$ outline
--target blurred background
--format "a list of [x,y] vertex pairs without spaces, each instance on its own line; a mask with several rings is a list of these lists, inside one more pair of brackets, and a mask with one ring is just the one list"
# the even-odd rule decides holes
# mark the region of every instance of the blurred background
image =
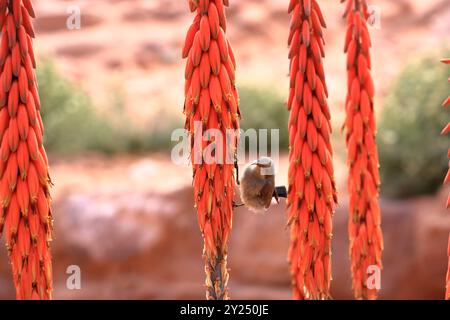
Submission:
[[[41,0],[34,1],[37,17],[35,50],[39,58],[38,74],[45,127],[45,143],[50,159],[54,201],[55,235],[53,245],[55,299],[204,299],[202,242],[193,205],[190,167],[175,166],[170,159],[170,132],[183,126],[184,61],[180,57],[185,33],[193,18],[183,0]],[[449,93],[450,68],[440,63],[439,59],[450,55],[450,3],[446,0],[379,0],[373,2],[381,11],[381,27],[371,30],[373,41],[373,74],[376,82],[379,131],[378,141],[383,181],[381,202],[385,243],[381,299],[443,299],[450,217],[444,208],[449,189],[441,188],[447,162],[446,155],[450,140],[440,135],[440,131],[450,119],[450,114],[439,106]],[[287,181],[287,112],[284,104],[288,91],[287,41],[289,20],[286,0],[234,0],[227,12],[229,24],[228,35],[237,55],[237,81],[241,97],[242,128],[279,128],[282,149],[278,185]],[[288,243],[284,202],[270,210],[268,214],[255,216],[242,208],[236,209],[229,255],[231,297],[235,299],[289,299],[291,295],[286,255]],[[330,93],[329,102],[333,117],[336,177],[338,182],[339,202],[334,221],[332,294],[335,299],[352,299],[349,265],[347,232],[346,151],[342,131],[346,87],[343,8],[337,1],[319,1],[328,24],[325,68]],[[0,250],[0,298],[15,298],[5,250]],[[81,268],[81,290],[68,290],[66,268],[74,264]],[[69,30],[66,25],[71,5],[81,9],[81,29]]]

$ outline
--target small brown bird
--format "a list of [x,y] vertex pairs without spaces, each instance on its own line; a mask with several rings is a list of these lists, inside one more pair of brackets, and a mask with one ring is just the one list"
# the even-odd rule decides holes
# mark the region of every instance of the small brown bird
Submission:
[[286,197],[286,187],[275,187],[275,170],[273,160],[267,157],[263,157],[253,162],[245,168],[244,173],[240,182],[240,186],[241,198],[245,206],[246,206],[251,210],[257,212],[267,210],[270,206],[273,198],[275,198],[278,203],[278,197]]

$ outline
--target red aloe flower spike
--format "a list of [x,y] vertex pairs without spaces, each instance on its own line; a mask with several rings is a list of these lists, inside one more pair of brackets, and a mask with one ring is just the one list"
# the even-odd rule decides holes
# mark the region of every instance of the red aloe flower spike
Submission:
[[[220,0],[189,0],[190,9],[197,14],[187,33],[182,55],[188,59],[185,73],[186,83],[184,112],[186,116],[186,128],[192,137],[199,122],[203,132],[209,129],[219,129],[225,142],[227,129],[239,130],[239,113],[237,91],[234,83],[235,77],[235,63],[233,51],[226,38],[226,22],[224,6],[228,6],[228,1]],[[193,161],[193,177],[194,195],[200,229],[204,239],[204,254],[206,278],[206,299],[211,300],[220,300],[229,299],[227,285],[229,276],[227,266],[227,243],[231,231],[233,210],[233,200],[235,185],[234,172],[234,163],[227,161],[208,163],[204,158],[202,163],[196,163],[194,158],[202,157],[204,150],[216,143],[218,148],[223,148],[222,152],[224,159],[229,154],[236,155],[237,140],[233,138],[230,144],[225,145],[215,141],[202,141],[200,145],[192,143],[191,157]]]
[[368,30],[368,14],[366,2],[359,0],[347,0],[345,15],[347,22],[347,34],[344,51],[347,55],[348,89],[346,103],[346,116],[345,127],[348,150],[348,156],[349,176],[348,180],[349,202],[349,228],[351,267],[354,294],[357,299],[376,299],[378,292],[377,287],[371,287],[367,281],[370,274],[369,266],[376,266],[382,269],[381,255],[383,248],[383,242],[380,222],[380,212],[378,198],[378,189],[380,185],[377,147],[375,143],[376,128],[374,110],[374,94],[370,63],[370,38]]
[[288,10],[291,14],[290,33],[288,43],[290,47],[289,53],[290,65],[290,92],[287,106],[291,114],[289,125],[290,143],[289,191],[288,200],[288,225],[290,226],[291,240],[288,256],[293,287],[293,295],[295,299],[326,299],[330,296],[329,291],[331,279],[331,259],[332,217],[337,198],[333,173],[332,152],[330,141],[331,124],[326,98],[327,92],[322,59],[324,55],[322,46],[324,42],[322,30],[325,24],[320,8],[316,0],[291,0]]
[[52,264],[49,244],[52,238],[52,214],[50,206],[50,181],[46,154],[42,144],[42,123],[35,71],[35,62],[32,43],[34,33],[31,21],[35,16],[31,0],[1,0],[0,5],[0,16],[4,17],[1,27],[2,33],[0,56],[1,77],[0,84],[0,113],[1,167],[0,194],[2,206],[2,213],[0,217],[0,230],[4,230],[7,248],[10,259],[17,299],[52,299]]
[[[447,253],[449,258],[447,274],[446,279],[446,291],[445,298],[446,300],[450,300],[450,234],[449,236],[448,247],[448,251]],[[446,176],[444,180],[444,184],[446,184],[450,181],[450,166],[449,168],[449,169]],[[444,101],[443,106],[447,108],[450,104],[450,96]],[[446,58],[448,59],[442,59],[442,62],[446,64],[450,64],[450,58]],[[446,204],[447,210],[450,206],[450,194],[447,199],[447,202]],[[443,131],[443,134],[447,134],[450,123],[449,123]]]

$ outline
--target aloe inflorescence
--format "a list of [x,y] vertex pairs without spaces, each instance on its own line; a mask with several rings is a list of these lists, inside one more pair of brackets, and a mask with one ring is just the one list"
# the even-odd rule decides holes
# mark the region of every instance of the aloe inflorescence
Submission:
[[378,293],[376,285],[371,286],[367,281],[374,267],[382,269],[381,257],[383,245],[378,189],[380,185],[379,164],[376,143],[376,123],[374,109],[374,86],[371,74],[371,58],[370,53],[371,43],[367,20],[369,16],[367,2],[362,0],[347,0],[345,14],[347,21],[347,30],[344,50],[347,55],[347,66],[348,88],[346,102],[346,113],[345,128],[348,151],[347,161],[349,168],[348,188],[349,194],[349,231],[351,266],[354,294],[357,299],[375,299]]
[[331,277],[331,247],[333,210],[337,200],[332,157],[330,112],[327,102],[328,93],[325,78],[323,59],[325,55],[324,48],[323,29],[326,25],[317,1],[313,0],[291,0],[288,9],[291,16],[289,40],[290,78],[289,100],[287,104],[290,114],[288,126],[290,144],[289,167],[288,220],[291,241],[288,257],[292,279],[294,299],[326,299],[330,296],[329,292]]
[[[185,73],[185,99],[184,112],[186,116],[186,128],[191,136],[195,136],[197,130],[205,131],[211,129],[215,129],[220,132],[222,137],[227,137],[227,130],[235,131],[239,126],[238,94],[235,85],[235,72],[236,64],[232,48],[226,37],[227,24],[224,6],[228,5],[228,1],[220,0],[189,0],[190,10],[195,13],[195,18],[187,33],[183,51],[183,58],[187,58]],[[234,163],[229,161],[218,162],[212,161],[203,158],[205,150],[212,147],[223,148],[220,152],[224,157],[230,154],[235,155],[237,139],[232,139],[227,145],[213,138],[207,141],[201,141],[198,145],[192,139],[192,149],[191,156],[193,168],[193,180],[195,204],[197,208],[199,225],[204,239],[204,252],[206,279],[206,299],[229,299],[227,286],[229,275],[227,267],[227,245],[232,226],[233,200],[235,186],[234,169]],[[201,158],[201,163],[195,162]]]
[[[446,279],[446,291],[445,298],[446,300],[450,300],[450,236],[449,234],[448,247],[448,252],[447,252],[449,260],[448,265],[448,267]],[[446,175],[444,182],[444,184],[448,184],[450,181],[450,163],[449,165],[449,169]],[[450,123],[448,123],[446,127],[442,130],[442,134],[448,134],[450,131]],[[446,108],[450,106],[450,96],[443,102],[443,106]],[[449,207],[450,209],[450,194],[447,198],[446,206],[448,210]],[[442,62],[446,64],[450,64],[450,58],[446,58],[448,59],[443,59]],[[448,153],[448,157],[450,157],[450,149],[449,147]]]
[[31,0],[0,0],[0,24],[1,30],[0,59],[1,70],[0,87],[0,171],[1,175],[0,188],[0,201],[3,209],[0,218],[0,229],[4,232],[12,269],[17,299],[52,299],[52,265],[49,245],[52,234],[52,216],[50,208],[50,180],[48,172],[48,161],[43,145],[43,125],[40,113],[41,107],[35,73],[36,63],[33,48],[34,31],[31,20],[35,15]]

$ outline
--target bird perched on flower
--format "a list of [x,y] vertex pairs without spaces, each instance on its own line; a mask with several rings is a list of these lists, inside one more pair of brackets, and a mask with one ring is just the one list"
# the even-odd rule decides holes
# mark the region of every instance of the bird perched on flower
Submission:
[[274,197],[278,201],[278,197],[286,197],[286,191],[285,187],[275,187],[275,172],[274,163],[272,159],[268,157],[261,157],[261,158],[249,164],[245,169],[240,184],[241,198],[245,206],[247,206],[251,211],[260,212],[269,208]]

